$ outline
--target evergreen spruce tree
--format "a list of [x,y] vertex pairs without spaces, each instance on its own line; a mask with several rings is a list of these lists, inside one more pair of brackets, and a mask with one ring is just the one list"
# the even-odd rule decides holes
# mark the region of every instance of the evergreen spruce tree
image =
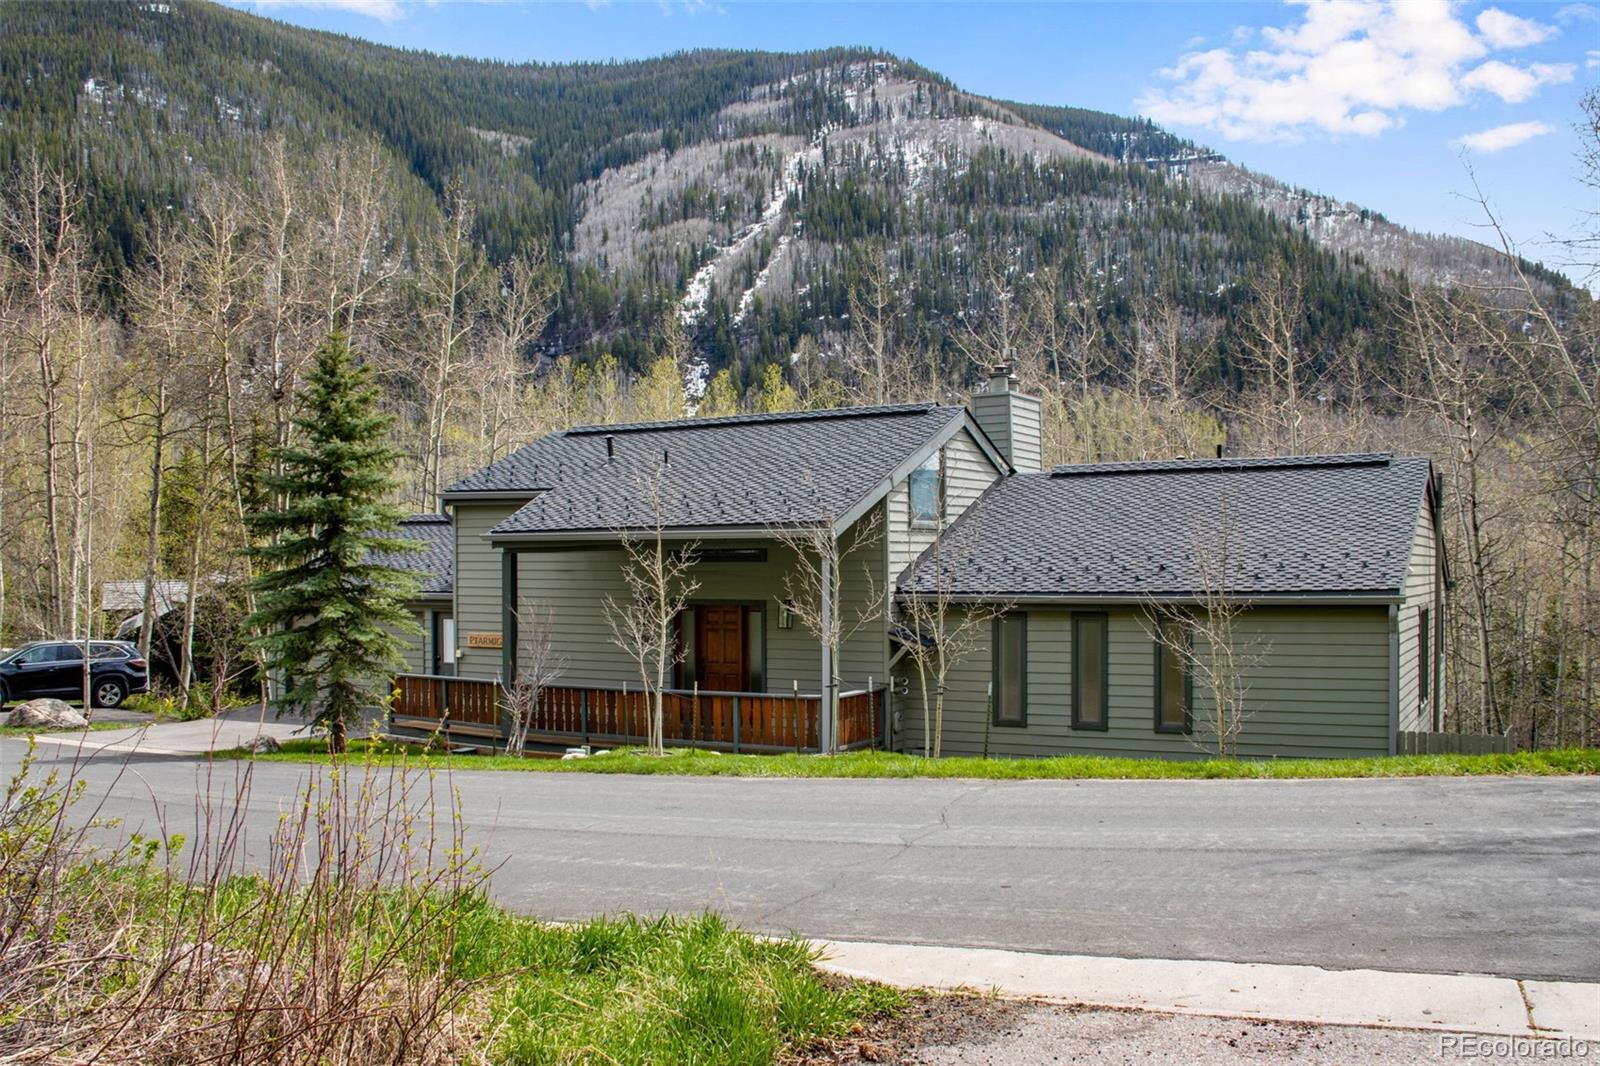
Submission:
[[336,332],[318,350],[296,426],[301,443],[275,450],[273,463],[261,479],[279,505],[249,515],[247,521],[259,544],[253,551],[264,571],[254,584],[258,607],[249,622],[268,665],[284,685],[277,710],[310,711],[314,721],[328,729],[330,751],[344,751],[347,727],[386,696],[393,672],[402,666],[400,634],[418,631],[405,604],[418,588],[414,574],[382,561],[415,546],[394,534],[403,512],[385,502],[393,487],[390,474],[399,456],[386,442],[391,419],[377,410],[379,393],[366,369],[354,363],[347,340]]

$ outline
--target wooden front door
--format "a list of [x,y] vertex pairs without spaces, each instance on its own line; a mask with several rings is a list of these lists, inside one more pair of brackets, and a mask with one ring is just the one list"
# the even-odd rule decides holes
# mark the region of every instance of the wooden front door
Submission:
[[747,686],[743,609],[740,605],[703,604],[695,606],[696,628],[696,655],[700,685],[703,689],[713,691],[744,691]]

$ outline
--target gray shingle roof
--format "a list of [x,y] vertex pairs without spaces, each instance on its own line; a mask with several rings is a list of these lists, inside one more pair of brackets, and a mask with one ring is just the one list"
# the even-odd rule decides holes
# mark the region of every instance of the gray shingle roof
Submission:
[[1061,467],[1048,474],[1018,474],[998,482],[949,529],[941,551],[942,583],[930,549],[899,578],[902,591],[945,589],[952,594],[977,597],[1180,597],[1200,591],[1226,558],[1226,585],[1237,595],[1311,594],[1396,595],[1402,586],[1431,469],[1427,459],[1367,454],[1349,455],[1124,463]]
[[413,552],[376,554],[373,561],[419,573],[419,591],[426,596],[449,595],[453,590],[454,533],[450,515],[433,513],[412,515],[403,519],[395,533],[396,537],[417,542],[417,550]]
[[650,500],[659,477],[664,528],[766,527],[839,518],[927,444],[964,417],[964,407],[916,404],[578,428],[546,437],[450,488],[447,493],[494,492],[538,492],[533,500],[490,532],[494,535],[608,531],[654,527]]

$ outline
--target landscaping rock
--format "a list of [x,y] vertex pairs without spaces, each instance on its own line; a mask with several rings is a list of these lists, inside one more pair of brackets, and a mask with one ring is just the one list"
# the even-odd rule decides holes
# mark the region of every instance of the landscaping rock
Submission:
[[26,702],[12,710],[7,724],[14,727],[51,728],[81,728],[88,724],[87,719],[80,713],[61,700],[52,698],[38,698]]
[[274,753],[281,750],[281,746],[277,740],[269,736],[257,736],[241,744],[240,750],[253,754]]

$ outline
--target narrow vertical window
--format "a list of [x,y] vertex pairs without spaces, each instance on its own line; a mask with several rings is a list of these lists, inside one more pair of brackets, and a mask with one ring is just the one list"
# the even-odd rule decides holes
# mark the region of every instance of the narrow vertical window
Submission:
[[1107,616],[1102,614],[1074,614],[1073,619],[1073,665],[1072,726],[1076,729],[1106,730],[1108,710],[1108,653]]
[[942,451],[937,451],[925,462],[910,474],[908,482],[910,521],[913,526],[936,526],[944,514],[944,493]]
[[1156,732],[1187,733],[1192,730],[1192,678],[1188,653],[1190,637],[1181,624],[1171,621],[1159,623],[1155,648],[1155,694],[1156,704],[1155,727]]
[[1429,699],[1431,670],[1430,657],[1430,609],[1424,606],[1418,612],[1418,683],[1419,701],[1424,703]]
[[992,682],[993,723],[998,726],[1026,726],[1027,617],[1025,613],[1011,612],[996,618],[993,629],[993,660],[994,674]]

